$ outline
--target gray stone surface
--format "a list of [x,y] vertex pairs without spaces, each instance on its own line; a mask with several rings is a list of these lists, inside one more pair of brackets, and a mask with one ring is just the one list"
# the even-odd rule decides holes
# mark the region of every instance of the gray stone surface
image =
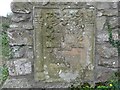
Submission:
[[33,25],[32,22],[27,22],[29,23],[24,23],[22,27],[23,28],[27,30],[32,30],[33,29]]
[[118,8],[118,3],[117,2],[113,2],[111,5],[111,7],[115,9]]
[[104,10],[103,13],[104,16],[118,16],[118,9],[106,9],[108,10]]
[[[109,18],[109,21],[113,30],[113,36],[115,40],[118,40],[118,35],[117,31],[118,19],[117,21],[118,16],[117,3],[113,2],[91,2],[83,3],[79,2],[73,3],[52,3],[46,2],[42,3],[24,2],[15,2],[11,4],[11,9],[13,13],[12,22],[10,26],[11,30],[8,30],[9,41],[12,49],[13,55],[13,59],[7,61],[7,65],[9,70],[9,74],[14,78],[12,79],[8,79],[3,87],[19,87],[17,88],[26,87],[31,87],[27,79],[25,79],[24,76],[33,75],[38,78],[31,78],[34,87],[61,87],[65,84],[52,83],[34,82],[34,79],[37,81],[42,80],[46,80],[50,82],[55,81],[59,81],[58,77],[60,76],[63,80],[70,81],[70,79],[74,79],[79,73],[75,72],[72,72],[72,70],[77,70],[81,68],[80,65],[85,67],[79,74],[84,80],[93,80],[93,74],[96,74],[96,81],[105,81],[111,76],[113,72],[113,68],[117,67],[118,61],[118,57],[117,49],[113,47],[109,44],[108,39],[108,34],[107,29],[105,25],[106,21],[106,18]],[[56,5],[60,7],[60,5],[68,5],[67,8],[70,8],[75,5],[76,7],[80,6],[80,10],[64,10],[63,8],[57,12],[54,17],[51,11],[49,14],[49,10],[46,10],[45,14],[40,16],[41,9],[36,15],[33,11],[33,6],[48,6],[52,5],[53,7]],[[55,26],[53,31],[50,26],[46,28],[50,29],[47,32],[47,37],[43,35],[43,34],[46,29],[44,26],[42,34],[40,32],[40,25],[47,25]],[[95,42],[90,42],[95,40],[90,36],[95,34],[96,40],[95,48],[88,45]],[[96,58],[96,62],[95,67],[88,61],[92,58],[92,59]],[[96,50],[96,56],[91,56],[89,50]],[[45,18],[47,14],[49,19],[44,24],[41,18]],[[36,53],[40,55],[37,56],[38,62],[35,61],[35,58],[33,58],[33,54],[35,55]],[[91,12],[95,10],[94,14],[96,15],[92,19]],[[32,73],[32,65],[37,70]],[[98,68],[95,73],[91,72],[94,68]],[[95,30],[91,27],[96,27],[95,33],[89,33]],[[37,46],[42,45],[44,47],[35,48],[35,44]],[[24,77],[19,79],[14,79],[15,76],[19,77]],[[41,53],[43,49],[46,50],[44,54]],[[84,37],[79,37],[81,31],[83,36]],[[32,40],[39,39],[36,43]],[[86,13],[86,8],[90,10]],[[37,29],[37,32],[33,31],[33,29]],[[42,42],[40,38],[45,38]],[[58,33],[54,35],[51,32]],[[44,42],[48,40],[47,44]],[[52,38],[46,38],[50,36]],[[52,50],[49,48],[55,48]],[[44,62],[44,65],[40,64]],[[112,68],[108,70],[108,67]],[[66,70],[67,67],[70,70]],[[81,48],[79,51],[78,47]],[[79,13],[81,11],[84,13]],[[97,20],[94,22],[95,18]],[[47,49],[42,48],[47,47]],[[88,70],[87,72],[83,71]],[[86,73],[83,75],[80,74]],[[64,49],[64,53],[62,52]],[[57,19],[62,18],[59,20]],[[53,41],[54,43],[50,42]],[[66,58],[62,57],[65,56]],[[43,73],[40,72],[43,71]],[[81,79],[76,79],[79,80]]]
[[[107,31],[108,30],[102,32],[98,32],[100,33],[97,35],[97,42],[101,43],[105,42],[109,42],[109,35]],[[118,40],[118,31],[117,33],[116,31],[112,33],[113,37],[114,40]]]
[[99,82],[103,82],[109,80],[113,74],[114,71],[116,71],[109,68],[102,67],[98,66],[96,69],[96,81]]
[[102,31],[104,27],[104,25],[106,21],[106,17],[102,16],[104,17],[97,17],[96,19],[97,31]]
[[33,30],[33,26],[32,22],[28,21],[30,22],[23,22],[15,23],[15,22],[12,24],[10,26],[11,29],[18,29],[19,27],[20,31],[22,29],[23,30],[27,29],[25,30]]
[[12,76],[22,75],[31,74],[32,70],[32,67],[31,62],[24,58],[23,59],[19,59],[10,61],[7,62],[8,72],[9,70],[9,75]]
[[13,78],[9,79],[8,78],[2,87],[3,88],[31,88],[31,86],[26,78],[17,79]]
[[108,68],[118,68],[119,64],[118,66],[119,62],[118,57],[114,58],[116,57],[108,59],[104,58],[101,58],[98,63],[99,66],[102,66]]
[[18,28],[19,26],[17,23],[16,24],[12,24],[8,27],[13,28]]
[[118,26],[119,22],[118,24],[118,18],[116,17],[111,17],[109,21],[109,22],[111,26],[111,28],[119,27]]
[[[41,11],[41,7],[38,8],[34,8],[36,9],[34,13],[36,17],[34,17],[34,22],[33,22],[37,28],[35,28],[35,42],[34,40],[35,46],[35,58],[36,56],[35,61],[34,67],[35,65],[34,72],[35,70],[34,76],[36,81],[42,80],[46,82],[69,82],[76,81],[78,77],[80,82],[80,80],[93,80],[93,68],[89,70],[89,64],[94,67],[92,62],[95,60],[92,58],[94,54],[94,49],[93,51],[94,45],[94,41],[95,35],[94,37],[95,23],[95,10],[91,9],[87,9],[83,8],[79,9],[75,7],[75,9],[71,8],[62,10],[56,9],[49,8],[51,9],[42,9]],[[56,32],[56,30],[60,28],[58,27],[61,27],[60,32]],[[56,55],[57,52],[61,52],[58,54],[61,56]],[[57,50],[54,52],[55,48]],[[60,8],[64,8],[62,7],[60,6]],[[64,13],[64,15],[61,14]],[[58,15],[55,14],[57,13]],[[81,72],[83,71],[84,73]]]
[[96,4],[97,8],[98,9],[109,9],[110,7],[110,3],[108,2],[97,2],[97,6]]
[[28,14],[31,13],[32,6],[31,6],[29,2],[12,2],[11,4],[11,8],[12,12],[22,14],[20,13],[24,14]]
[[101,57],[105,58],[109,58],[113,57],[118,56],[117,48],[112,48],[102,45],[103,46],[100,45],[98,46],[97,47],[98,52],[97,50],[98,54],[99,53]]
[[34,88],[58,88],[56,89],[67,88],[71,86],[71,84],[69,83],[63,83],[57,82],[59,83],[55,82],[57,83],[49,83],[41,82],[37,82],[39,83],[35,83],[33,87]]
[[32,46],[13,46],[12,48],[11,46],[12,52],[12,57],[15,58],[24,58],[22,57],[32,59],[33,57],[33,50]]
[[33,44],[32,39],[33,41],[32,33],[33,35],[32,31],[28,31],[23,29],[24,30],[21,30],[22,28],[19,30],[13,29],[9,29],[8,32],[9,42],[10,40],[9,44],[12,45],[32,45]]
[[22,21],[26,21],[30,19],[32,17],[28,14],[16,14],[14,15],[13,15],[11,19],[13,22],[17,22],[17,23]]

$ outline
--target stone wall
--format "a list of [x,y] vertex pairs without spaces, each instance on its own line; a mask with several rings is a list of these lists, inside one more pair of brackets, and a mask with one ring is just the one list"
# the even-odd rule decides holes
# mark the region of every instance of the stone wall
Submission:
[[96,3],[97,8],[96,23],[97,28],[96,31],[96,66],[97,64],[96,68],[96,72],[98,73],[96,77],[97,80],[102,80],[104,81],[108,76],[108,79],[111,74],[112,69],[113,70],[118,70],[114,68],[118,67],[118,53],[117,48],[114,48],[109,42],[107,28],[107,23],[106,23],[108,19],[108,23],[109,22],[112,29],[114,40],[118,40],[118,29],[119,31],[118,24],[118,7],[117,3],[113,3],[111,2],[107,3],[103,2],[105,3]]
[[[38,6],[45,6],[48,4],[49,7],[48,1],[47,3],[21,2],[12,2],[11,5],[11,9],[13,13],[13,17],[11,18],[12,22],[8,31],[9,41],[10,46],[12,49],[12,57],[7,63],[8,68],[10,77],[9,78],[5,83],[3,87],[39,87],[40,84],[40,87],[53,87],[68,86],[64,83],[65,84],[57,84],[57,86],[54,82],[52,85],[46,83],[46,84],[34,81],[35,77],[34,68],[42,69],[40,67],[36,67],[34,66],[35,60],[35,41],[34,43],[35,37],[35,31],[34,31],[36,26],[33,25],[36,25],[32,22],[34,22],[35,15],[34,12],[33,7]],[[106,24],[107,18],[113,30],[113,35],[114,39],[118,39],[118,29],[119,31],[118,24],[118,6],[117,2],[104,2],[100,3],[96,2],[80,2],[78,3],[74,3],[70,4],[71,6],[75,5],[77,6],[81,6],[82,8],[93,9],[95,10],[95,17],[94,15],[95,21],[95,28],[96,26],[95,33],[95,45],[94,62],[94,71],[93,75],[94,77],[94,81],[103,81],[107,80],[112,73],[117,70],[116,68],[118,65],[118,54],[117,49],[112,46],[109,42],[108,37],[107,26]],[[55,3],[51,3],[51,5],[57,4]],[[66,5],[68,4],[66,3],[65,3]],[[73,52],[74,54],[74,49]],[[11,84],[12,81],[12,86]]]

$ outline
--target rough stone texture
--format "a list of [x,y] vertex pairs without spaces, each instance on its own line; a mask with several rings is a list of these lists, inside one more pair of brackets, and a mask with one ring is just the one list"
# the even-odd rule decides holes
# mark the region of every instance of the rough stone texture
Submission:
[[98,2],[97,5],[96,5],[98,10],[101,9],[99,10],[104,9],[109,9],[110,7],[110,3],[108,2],[109,3],[105,2]]
[[19,28],[20,29],[32,30],[33,29],[33,25],[30,21],[28,22],[24,22],[14,23],[10,25],[10,28],[13,29]]
[[[8,30],[8,34],[13,55],[13,60],[8,61],[7,64],[9,67],[9,72],[10,76],[16,76],[18,77],[22,75],[31,74],[36,77],[31,79],[36,81],[41,80],[41,82],[36,82],[30,81],[34,83],[34,87],[52,87],[50,83],[43,83],[43,81],[55,82],[53,86],[56,87],[64,86],[63,83],[58,85],[56,82],[62,81],[65,82],[84,80],[90,81],[96,76],[94,80],[97,81],[105,81],[113,74],[114,68],[118,66],[118,56],[117,49],[111,46],[108,40],[108,34],[106,24],[107,17],[110,24],[113,29],[113,36],[115,40],[119,40],[117,31],[119,30],[118,25],[118,8],[116,2],[95,2],[61,3],[52,3],[46,2],[42,3],[24,2],[15,2],[11,4],[11,9],[13,13],[12,22],[10,26],[11,30]],[[27,81],[23,79],[11,79],[6,82],[4,86],[9,87],[23,87]],[[40,10],[40,12],[38,8],[33,11],[33,6],[44,6],[42,7],[50,6],[54,7],[55,5],[63,8],[58,10],[59,9]],[[79,7],[79,9],[63,9],[64,4],[68,8],[72,8]],[[96,50],[95,55],[95,59],[90,52],[95,49]],[[94,43],[94,37],[96,38],[95,45],[92,49],[90,45]],[[94,16],[90,13],[95,10]],[[89,62],[94,63],[94,58],[95,60],[95,66]],[[32,72],[32,66],[34,66],[34,72]],[[95,73],[92,72],[95,67]],[[95,29],[95,33],[90,33],[94,31]],[[41,31],[41,25],[43,26]],[[81,13],[81,9],[82,11],[84,13]],[[96,20],[94,23],[94,18]],[[79,67],[83,66],[84,68]],[[88,8],[88,12],[86,11]],[[80,77],[81,78],[75,78]],[[95,28],[92,27],[97,27]],[[37,63],[36,61],[37,58]],[[80,73],[79,71],[80,68]]]
[[[96,18],[97,23],[96,21],[97,26],[97,30],[100,31],[102,31],[104,27],[104,25],[106,21],[106,17],[102,16],[104,17],[100,17]],[[99,14],[99,16],[100,16],[100,15]]]
[[34,83],[36,84],[32,87],[35,88],[54,88],[55,90],[55,88],[59,89],[63,88],[67,88],[71,86],[71,84],[67,83],[56,83],[58,82],[52,83],[48,83],[41,82],[37,83]]
[[106,58],[110,58],[116,56],[118,56],[117,48],[112,48],[105,46],[101,45],[103,46],[100,45],[98,46],[97,47],[98,53],[102,56],[100,57]]
[[33,50],[32,46],[13,46],[12,48],[11,46],[12,52],[12,57],[15,58],[26,58],[33,59]]
[[33,28],[33,24],[30,22],[23,24],[22,28],[23,28],[27,30],[32,30]]
[[[102,32],[100,32],[97,36],[97,42],[103,43],[104,42],[109,42],[109,37],[108,32],[104,31]],[[116,32],[113,32],[113,35],[112,33],[114,40],[118,40],[118,32],[114,31]]]
[[27,14],[14,14],[11,19],[12,21],[17,23],[22,21],[26,21],[31,18],[31,15]]
[[103,11],[103,16],[118,16],[118,10],[117,9],[113,9],[112,11],[112,9],[108,9],[108,10]]
[[119,64],[118,57],[114,58],[116,57],[108,59],[104,58],[101,58],[98,63],[99,66],[102,66],[108,68],[106,67],[110,68],[108,67],[113,68],[118,68],[119,65],[117,64]]
[[112,28],[118,27],[118,23],[119,25],[118,21],[118,17],[111,17],[109,21],[110,24]]
[[19,79],[11,78],[12,79],[7,79],[3,86],[1,87],[4,88],[31,88],[31,86],[26,78]]
[[31,74],[32,70],[32,67],[31,62],[24,58],[23,59],[19,59],[10,61],[7,62],[7,66],[9,71],[9,75],[11,76],[22,75]]
[[[9,29],[8,31],[8,35],[9,39],[10,43],[9,41],[10,45],[14,46],[12,45],[32,45],[33,41],[32,42],[33,38],[32,35],[32,31],[23,30]],[[22,29],[22,28],[21,27],[21,29]]]
[[12,12],[22,14],[27,14],[31,13],[32,6],[31,6],[29,2],[12,2],[11,4],[11,8]]
[[109,68],[101,67],[97,67],[96,74],[96,81],[99,82],[104,82],[110,79],[111,78],[111,74],[112,76],[116,70],[113,70]]

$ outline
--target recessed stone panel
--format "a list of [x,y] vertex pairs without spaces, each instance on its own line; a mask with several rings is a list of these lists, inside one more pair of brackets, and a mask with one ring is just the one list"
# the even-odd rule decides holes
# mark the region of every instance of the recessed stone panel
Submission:
[[65,82],[69,82],[79,80],[83,80],[83,81],[87,80],[89,81],[93,80],[94,76],[93,77],[94,65],[94,44],[95,32],[94,34],[95,26],[95,10],[93,9],[78,8],[65,8],[63,9],[62,7],[58,9],[59,8],[52,8],[46,7],[44,8],[40,7],[36,7],[34,11],[34,15],[37,17],[34,17],[34,25],[35,29],[34,34],[35,39],[34,40],[35,50],[34,48],[35,56],[35,61],[34,68],[35,74],[34,72],[35,79],[36,81],[43,80],[46,82],[59,82],[57,81]]

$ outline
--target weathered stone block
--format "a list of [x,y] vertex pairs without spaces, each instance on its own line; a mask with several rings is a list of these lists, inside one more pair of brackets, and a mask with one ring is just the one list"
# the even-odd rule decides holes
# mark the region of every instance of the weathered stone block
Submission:
[[19,29],[17,28],[24,30],[24,29],[29,30],[33,30],[33,26],[32,22],[23,22],[15,23],[15,22],[11,24],[10,27],[12,29]]
[[97,8],[98,9],[109,9],[111,6],[109,2],[97,2],[97,6],[96,4]]
[[111,7],[115,9],[118,8],[118,2],[112,2],[111,5]]
[[22,21],[26,21],[30,19],[32,17],[28,14],[14,14],[11,19],[12,21],[17,23]]
[[24,61],[20,60],[22,61],[14,61],[15,67],[18,74],[22,75],[23,73],[23,75],[28,74],[30,74],[32,70],[31,62],[27,62],[23,60]]
[[97,2],[97,6],[96,4],[98,10],[99,9],[109,9],[111,7],[110,4],[111,3],[105,2]]
[[109,21],[109,22],[111,26],[111,28],[117,28],[119,23],[118,22],[118,17],[111,17]]
[[96,2],[86,2],[86,5],[89,6],[95,6],[96,4]]
[[12,29],[8,30],[9,44],[12,45],[32,45],[33,41],[32,36],[32,31],[23,30],[19,30]]
[[110,79],[114,72],[115,71],[110,68],[100,67],[96,67],[96,81],[99,82],[104,82]]
[[28,58],[32,59],[33,57],[33,48],[30,46],[13,46],[15,47],[11,47],[12,51],[12,57],[15,58],[24,58],[22,57],[27,58]]
[[112,57],[108,59],[104,58],[101,57],[99,61],[98,62],[99,67],[100,66],[107,67],[116,68],[120,66],[118,65],[119,63],[118,57]]
[[11,4],[11,8],[12,12],[17,13],[27,14],[31,13],[32,5],[28,2],[12,2]]
[[97,47],[97,51],[101,57],[105,58],[109,58],[113,57],[118,56],[118,53],[117,48],[112,48],[102,45],[98,45]]
[[107,9],[109,10],[104,10],[103,15],[106,16],[118,16],[118,10],[116,9]]
[[79,73],[77,72],[78,71],[74,72],[71,70],[67,70],[69,71],[62,72],[58,75],[65,81],[70,82],[76,80],[74,79],[79,77]]
[[97,11],[97,17],[101,17],[103,14],[103,12],[101,11]]
[[[97,42],[101,43],[105,42],[108,42],[109,40],[109,33],[105,31],[101,32],[103,33],[99,32],[98,33],[97,38]],[[113,37],[114,40],[118,40],[118,32],[114,31],[116,32],[113,31],[113,35],[112,33]]]
[[27,22],[29,23],[24,23],[22,26],[23,29],[29,30],[33,30],[33,26],[32,22]]
[[13,79],[7,79],[3,86],[1,87],[4,88],[31,88],[31,85],[26,78],[15,79],[11,78]]
[[19,24],[12,24],[8,27],[13,28],[18,28],[19,26]]
[[106,17],[102,16],[104,17],[100,17],[96,18],[96,22],[97,28],[98,31],[102,31],[104,27],[104,25],[106,22]]
[[7,61],[7,64],[10,77],[11,76],[15,76],[22,75],[31,74],[32,70],[32,66],[30,61],[24,58],[23,59],[19,59],[15,60]]

